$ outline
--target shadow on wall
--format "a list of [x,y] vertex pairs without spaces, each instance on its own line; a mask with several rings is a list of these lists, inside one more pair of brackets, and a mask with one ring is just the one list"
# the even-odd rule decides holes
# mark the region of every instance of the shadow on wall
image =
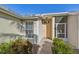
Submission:
[[9,33],[4,33],[0,34],[0,43],[8,41],[17,39],[18,38],[23,38],[25,36],[22,35]]
[[31,42],[33,44],[37,44],[38,40],[38,36],[35,34],[30,34],[26,36],[22,35],[14,34],[10,33],[12,34],[4,33],[0,35],[0,43],[5,42],[10,40],[14,40],[18,38],[22,38],[27,40]]

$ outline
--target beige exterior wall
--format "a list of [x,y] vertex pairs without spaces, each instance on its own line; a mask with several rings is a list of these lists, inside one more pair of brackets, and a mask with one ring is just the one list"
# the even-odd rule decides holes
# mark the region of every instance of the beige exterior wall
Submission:
[[[0,16],[0,42],[3,42],[14,38],[16,37],[3,36],[5,35],[1,36],[1,34],[5,33],[3,34],[15,34],[24,35],[25,33],[24,32],[20,32],[18,28],[17,27],[16,23],[12,24],[10,24],[14,21],[10,18],[9,20],[9,18],[5,18]],[[6,17],[7,17],[7,16],[6,15]]]
[[78,26],[77,22],[78,18],[77,15],[71,15],[73,16],[68,16],[68,42],[74,46],[74,47],[78,48]]
[[17,27],[16,24],[11,24],[12,21],[7,19],[1,18],[0,19],[0,33],[12,33],[17,34],[15,33],[19,34],[18,29],[15,27]]
[[38,21],[34,21],[34,34],[38,37],[34,40],[37,40],[38,45],[43,38],[44,37],[44,33],[42,31],[43,27],[41,26],[43,26],[41,20],[36,20]]
[[41,32],[42,36],[42,39],[46,38],[46,33],[47,29],[46,28],[46,24],[42,24],[42,28],[41,26],[42,30],[42,34]]
[[[0,33],[10,33],[19,34],[23,34],[21,33],[20,33],[18,29],[17,30],[16,22],[20,22],[19,21],[19,19],[11,16],[3,13],[1,11],[0,13]],[[10,24],[13,22],[15,22],[14,24]]]

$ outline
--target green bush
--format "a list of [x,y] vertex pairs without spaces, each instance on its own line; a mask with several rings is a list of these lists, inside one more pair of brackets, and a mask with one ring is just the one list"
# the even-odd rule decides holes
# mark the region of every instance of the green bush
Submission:
[[0,52],[1,54],[5,54],[10,52],[10,44],[8,43],[1,43],[0,46]]
[[32,52],[32,45],[29,41],[21,39],[17,39],[19,40],[15,40],[12,44],[11,49],[12,47],[11,52],[11,53],[15,53],[16,55],[16,53],[21,54],[28,54]]
[[67,44],[61,39],[56,38],[53,40],[53,44],[52,51],[54,54],[72,54],[76,52],[71,48],[73,47],[69,47],[71,46]]
[[32,53],[32,45],[29,41],[22,39],[16,39],[16,40],[8,42],[9,43],[4,42],[6,43],[1,43],[0,46],[0,53],[3,54],[27,54]]

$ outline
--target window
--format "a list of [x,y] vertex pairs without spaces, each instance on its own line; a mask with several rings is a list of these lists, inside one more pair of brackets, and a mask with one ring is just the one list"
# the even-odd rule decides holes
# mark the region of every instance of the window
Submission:
[[55,37],[60,38],[67,38],[67,17],[65,16],[56,16],[55,19]]
[[25,26],[26,36],[29,38],[33,38],[33,22],[26,22],[26,28]]
[[67,16],[56,16],[55,19],[55,23],[67,23]]
[[56,23],[56,37],[59,38],[66,38],[67,37],[66,34],[66,23]]

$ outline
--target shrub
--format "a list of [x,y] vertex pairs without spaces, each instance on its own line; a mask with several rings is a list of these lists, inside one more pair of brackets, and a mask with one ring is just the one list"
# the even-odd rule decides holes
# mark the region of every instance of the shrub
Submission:
[[10,52],[10,44],[8,43],[1,43],[0,46],[0,52],[1,54],[5,54]]
[[52,52],[56,54],[71,54],[76,52],[71,48],[73,47],[69,47],[71,46],[67,44],[61,39],[55,38],[53,41],[53,43]]
[[11,49],[12,47],[11,52],[12,53],[14,53],[17,54],[15,53],[20,54],[27,54],[32,53],[32,45],[29,41],[21,39],[17,39],[19,40],[15,40],[12,44]]
[[0,53],[3,54],[27,54],[32,53],[32,45],[29,41],[22,39],[16,39],[16,40],[8,42],[9,43],[4,42],[6,43],[1,43],[0,46]]

